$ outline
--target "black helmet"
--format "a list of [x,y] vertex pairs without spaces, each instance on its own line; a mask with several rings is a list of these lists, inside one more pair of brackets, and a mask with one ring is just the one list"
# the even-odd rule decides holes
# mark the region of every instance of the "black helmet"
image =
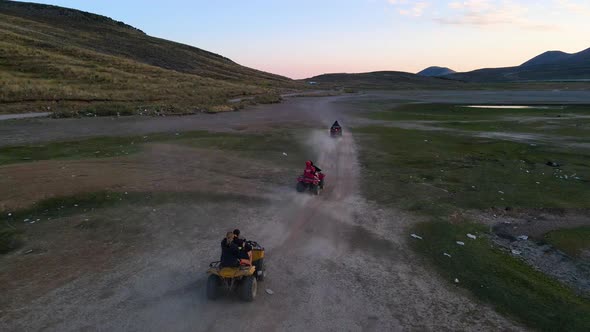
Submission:
[[240,234],[240,230],[238,229],[234,229],[233,232],[234,235],[239,236]]

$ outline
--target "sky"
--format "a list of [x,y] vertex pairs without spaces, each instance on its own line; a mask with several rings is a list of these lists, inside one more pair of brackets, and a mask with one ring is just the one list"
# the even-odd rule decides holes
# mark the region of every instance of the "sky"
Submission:
[[518,65],[547,50],[560,50],[570,53],[590,48],[590,0],[311,0],[169,0],[165,1],[137,0],[40,0],[35,2],[50,4],[101,14],[137,27],[150,35],[187,44],[220,54],[242,65],[298,79],[326,73],[341,72],[349,73],[388,70],[416,72],[433,65],[449,67],[457,71],[467,71],[482,68]]

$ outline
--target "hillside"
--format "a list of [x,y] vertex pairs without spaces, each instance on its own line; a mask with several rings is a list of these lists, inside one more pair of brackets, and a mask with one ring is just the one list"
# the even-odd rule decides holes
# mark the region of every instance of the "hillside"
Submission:
[[339,88],[364,89],[402,89],[425,88],[451,87],[459,85],[460,83],[438,78],[427,77],[405,72],[389,71],[377,71],[379,72],[359,73],[343,73],[325,74],[313,77],[306,80],[316,82],[320,87]]
[[149,36],[137,29],[103,16],[54,6],[6,1],[0,1],[0,112],[32,111],[47,108],[74,109],[89,108],[89,104],[103,106],[116,103],[124,109],[131,110],[149,106],[153,108],[189,110],[224,105],[229,98],[246,95],[276,94],[278,88],[299,88],[300,84],[287,78],[245,67],[219,55],[193,47]]
[[513,67],[481,69],[469,72],[452,74],[445,77],[452,79],[474,82],[508,82],[531,81],[590,81],[590,48],[577,53],[570,54],[558,51],[549,51],[533,58],[519,66]]
[[417,73],[417,75],[423,76],[434,77],[444,76],[450,74],[455,73],[455,71],[449,68],[445,67],[431,66]]
[[527,66],[540,65],[549,64],[557,62],[561,60],[565,60],[571,56],[571,54],[559,51],[547,51],[527,61],[520,66],[522,67]]

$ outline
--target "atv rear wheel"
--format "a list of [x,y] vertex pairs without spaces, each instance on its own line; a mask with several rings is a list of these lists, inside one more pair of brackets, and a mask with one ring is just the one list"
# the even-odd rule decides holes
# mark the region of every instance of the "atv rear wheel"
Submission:
[[298,182],[296,188],[297,192],[304,192],[306,189],[306,185],[301,182]]
[[207,288],[206,292],[207,294],[207,298],[210,300],[215,300],[219,297],[221,290],[221,278],[216,275],[211,274],[208,278],[207,283]]
[[240,298],[245,301],[248,302],[252,302],[256,298],[257,292],[257,282],[255,277],[253,276],[249,276],[244,279],[241,284],[240,289]]

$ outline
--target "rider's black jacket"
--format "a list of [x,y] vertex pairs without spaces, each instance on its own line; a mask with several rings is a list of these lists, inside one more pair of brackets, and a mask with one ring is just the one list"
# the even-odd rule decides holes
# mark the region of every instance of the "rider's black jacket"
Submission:
[[239,253],[240,251],[237,245],[233,242],[228,245],[225,237],[221,242],[221,246],[222,252],[220,262],[221,267],[235,267],[239,266]]

